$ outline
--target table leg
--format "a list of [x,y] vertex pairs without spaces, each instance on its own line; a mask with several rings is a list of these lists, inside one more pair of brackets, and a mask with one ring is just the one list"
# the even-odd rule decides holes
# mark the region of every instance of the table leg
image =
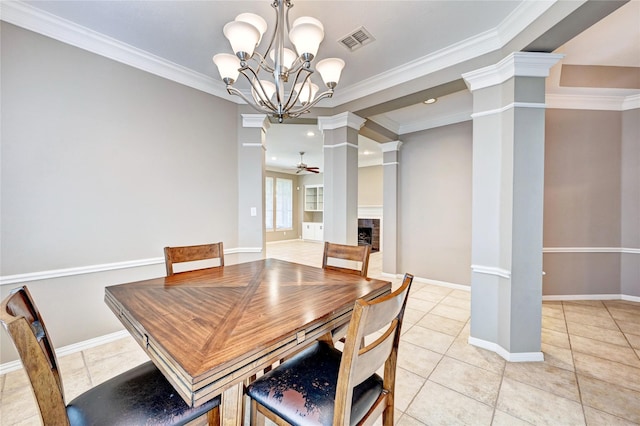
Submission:
[[223,392],[221,400],[220,413],[222,426],[242,426],[244,419],[244,399],[242,382],[230,388]]

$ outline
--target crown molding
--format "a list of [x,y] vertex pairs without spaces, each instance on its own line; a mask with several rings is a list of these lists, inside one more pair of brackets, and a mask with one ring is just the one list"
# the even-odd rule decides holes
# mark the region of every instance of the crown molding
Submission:
[[624,111],[640,108],[640,94],[627,96],[580,95],[570,94],[546,94],[545,99],[548,108],[557,109],[595,110]]
[[321,131],[337,129],[343,127],[349,127],[359,131],[366,121],[366,119],[362,118],[351,112],[347,111],[333,116],[327,117],[318,117],[318,127]]
[[549,69],[566,55],[558,54],[534,52],[514,52],[495,64],[462,74],[463,79],[471,91],[493,86],[500,84],[515,76],[522,77],[539,77],[546,78],[549,74]]
[[184,67],[95,31],[36,8],[21,1],[1,1],[0,6],[0,19],[9,23],[73,46],[136,68],[212,95],[237,103],[237,99],[228,94],[222,82]]
[[531,0],[524,1],[506,18],[495,28],[454,44],[428,55],[394,68],[388,71],[366,79],[342,89],[336,91],[331,99],[327,100],[326,106],[334,107],[372,94],[385,89],[410,81],[455,65],[498,50],[505,46],[509,41],[528,27],[554,4],[556,0],[543,1]]
[[[211,77],[199,73],[99,33],[36,8],[19,0],[0,2],[0,19],[10,23],[74,46],[210,94],[238,104],[245,103],[239,97],[229,95],[223,83]],[[523,30],[552,5],[554,1],[524,1],[497,27],[423,57],[397,67],[387,72],[369,78],[336,92],[332,98],[325,100],[327,107],[334,107],[454,65],[499,49],[507,42]]]
[[266,131],[270,127],[270,123],[268,119],[266,114],[241,114],[242,118],[242,126],[246,128],[261,128]]
[[444,126],[472,120],[471,119],[472,110],[467,110],[458,113],[436,118],[417,121],[400,126],[399,134],[402,135]]
[[399,151],[402,145],[402,141],[393,141],[391,142],[381,143],[380,146],[382,153],[389,152]]

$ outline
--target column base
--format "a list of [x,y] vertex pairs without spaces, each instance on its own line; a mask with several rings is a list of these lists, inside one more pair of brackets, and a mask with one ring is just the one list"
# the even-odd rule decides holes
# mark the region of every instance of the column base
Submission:
[[472,337],[469,337],[468,342],[470,344],[496,353],[502,357],[507,361],[512,362],[544,362],[544,356],[543,352],[533,352],[511,353],[496,343]]

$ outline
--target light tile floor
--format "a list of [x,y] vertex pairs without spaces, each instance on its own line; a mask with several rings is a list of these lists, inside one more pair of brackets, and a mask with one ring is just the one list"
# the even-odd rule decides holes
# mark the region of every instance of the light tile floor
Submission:
[[[396,405],[396,424],[401,425],[625,425],[640,424],[640,303],[620,301],[543,302],[542,348],[546,361],[537,363],[508,363],[494,353],[469,345],[469,292],[415,282],[408,303],[399,353]],[[68,400],[104,380],[146,360],[146,356],[132,339],[125,339],[60,358],[60,366]],[[36,425],[40,422],[27,379],[22,370],[0,376],[0,425]],[[296,241],[268,244],[268,256],[320,266],[323,244]],[[381,253],[371,255],[369,277],[379,277],[381,273]]]

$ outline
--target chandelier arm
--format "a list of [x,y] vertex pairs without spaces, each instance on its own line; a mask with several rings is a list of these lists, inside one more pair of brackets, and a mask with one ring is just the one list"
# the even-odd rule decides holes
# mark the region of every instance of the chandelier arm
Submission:
[[[253,60],[257,62],[258,68],[259,69],[257,70],[262,69],[270,73],[271,73],[275,72],[273,68],[269,66],[268,62],[266,61],[266,57],[256,51],[255,50],[253,56],[257,56],[261,59],[259,61],[255,59]],[[269,51],[267,48],[267,52]],[[257,76],[257,71],[256,74]]]
[[291,74],[299,72],[299,70],[303,68],[306,62],[301,58],[303,57],[297,57],[295,61],[293,62],[290,71],[289,69],[289,74]]
[[301,90],[293,96],[294,91],[295,87],[299,82],[300,76],[303,71],[307,72],[307,74],[299,87],[303,87],[309,79],[313,71],[309,69],[305,68],[300,68],[296,74],[295,79],[291,86],[291,90],[287,101],[284,107],[284,111],[291,109],[295,104],[298,100],[300,95]]
[[[254,101],[259,107],[266,108],[275,113],[278,109],[270,100],[266,95],[266,92],[257,75],[257,74],[251,67],[245,66],[239,70],[241,74],[245,77],[260,99],[263,105],[259,105],[254,99]],[[253,81],[257,82],[260,90],[256,90],[255,91],[256,87],[252,81],[252,77],[245,72],[250,71],[253,77]],[[248,98],[242,94],[243,99],[247,100]],[[238,91],[239,93],[243,92]]]
[[275,112],[263,106],[258,105],[253,102],[240,91],[232,86],[227,86],[227,92],[232,95],[236,95],[240,97],[251,107],[257,111],[263,113],[272,114]]
[[303,113],[307,113],[313,107],[321,100],[327,98],[331,98],[334,92],[334,89],[329,89],[316,97],[311,103],[306,104],[300,108],[296,110],[292,110],[288,112],[288,115],[292,117],[296,117]]

